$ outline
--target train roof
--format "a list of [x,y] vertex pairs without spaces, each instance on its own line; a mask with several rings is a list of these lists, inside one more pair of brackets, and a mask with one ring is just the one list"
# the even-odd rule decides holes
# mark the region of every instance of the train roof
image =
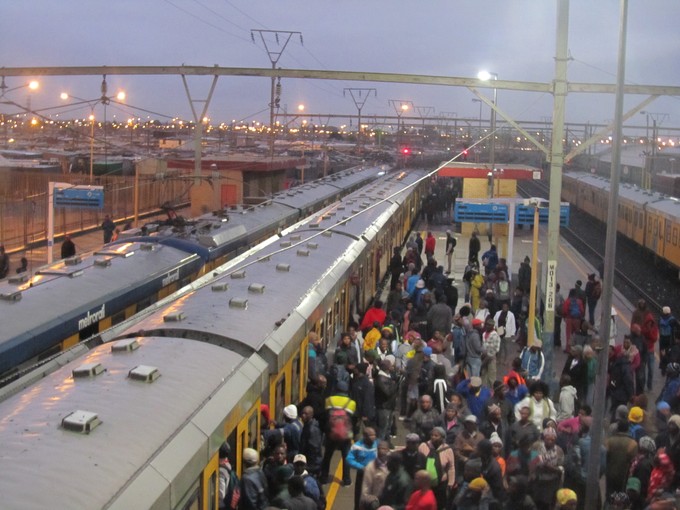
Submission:
[[[194,291],[161,310],[143,319],[120,336],[127,336],[142,331],[152,334],[187,336],[226,346],[245,354],[267,347],[267,354],[261,353],[269,363],[277,363],[289,358],[285,339],[291,336],[276,331],[280,328],[285,331],[304,322],[295,310],[314,307],[324,298],[330,286],[340,283],[357,254],[393,214],[411,185],[424,174],[410,171],[398,180],[396,176],[381,181],[369,190],[351,194],[331,211],[327,211],[319,221],[282,237],[279,241],[238,262],[209,285]],[[380,201],[391,196],[390,200]]]
[[[265,363],[255,355],[248,360],[234,352],[208,344],[179,339],[138,338],[139,349],[112,352],[112,343],[94,348],[87,356],[64,367],[32,386],[30,390],[0,403],[0,489],[4,508],[102,508],[116,500],[115,508],[151,508],[160,498],[166,508],[175,507],[186,489],[167,487],[167,480],[182,482],[179,472],[183,466],[194,464],[198,474],[222,442],[226,416],[232,411],[245,413],[258,396],[267,372]],[[102,422],[88,433],[78,429],[86,423],[93,425]],[[72,425],[66,426],[61,421],[74,412]],[[72,377],[75,369],[83,370],[83,377]],[[105,370],[93,376],[97,363]],[[136,376],[129,376],[130,371],[137,367]]]
[[272,226],[290,223],[297,217],[308,214],[312,208],[316,209],[338,199],[338,194],[376,179],[379,173],[385,171],[382,166],[366,167],[359,167],[339,172],[330,176],[273,195],[271,199],[259,205],[249,207],[235,206],[203,215],[176,226],[157,223],[147,224],[147,230],[154,234],[145,241],[167,244],[201,255],[205,260],[215,259],[234,249],[234,241],[259,240],[263,232],[271,230]]
[[[629,202],[632,204],[644,205],[648,208],[662,201],[667,201],[668,197],[657,192],[643,189],[637,186],[626,183],[619,184],[619,199],[623,202]],[[608,194],[610,189],[610,183],[609,179],[583,172],[564,173],[564,178],[570,178],[587,185],[601,190]]]
[[0,374],[13,367],[13,351],[20,349],[24,360],[34,356],[71,335],[89,326],[95,316],[102,315],[98,320],[106,316],[106,308],[118,299],[117,305],[127,306],[138,301],[143,292],[150,295],[149,288],[159,288],[169,280],[181,280],[201,266],[199,257],[168,246],[128,243],[110,245],[104,250],[91,255],[59,261],[43,267],[33,275],[18,275],[0,283],[0,312],[5,319],[0,330]]

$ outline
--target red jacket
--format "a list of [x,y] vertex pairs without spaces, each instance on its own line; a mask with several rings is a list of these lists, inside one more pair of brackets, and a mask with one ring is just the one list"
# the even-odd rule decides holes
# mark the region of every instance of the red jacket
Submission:
[[372,328],[375,321],[379,322],[382,327],[386,318],[386,313],[384,309],[372,307],[366,312],[360,325],[360,330],[364,331],[364,330]]
[[425,253],[428,254],[433,255],[435,250],[436,241],[435,236],[431,235],[426,238],[425,243]]

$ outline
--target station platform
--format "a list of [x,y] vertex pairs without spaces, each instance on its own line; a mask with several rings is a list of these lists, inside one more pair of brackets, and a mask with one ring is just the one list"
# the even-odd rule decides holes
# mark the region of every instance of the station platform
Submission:
[[[597,271],[570,245],[561,238],[557,274],[557,280],[565,297],[578,279],[585,285],[587,275]],[[526,256],[532,259],[533,243],[533,229],[515,229],[512,247],[507,245],[507,239],[500,239],[499,257],[509,258],[507,250],[512,249],[512,264],[510,268],[512,282],[516,279],[520,264]],[[347,510],[354,508],[354,486],[342,487],[338,452],[334,456],[335,482],[324,486],[328,502],[328,508]],[[451,229],[457,239],[457,243],[452,260],[452,270],[449,276],[454,278],[454,283],[458,290],[459,299],[456,309],[464,304],[464,286],[462,282],[463,274],[467,261],[470,236],[457,233],[452,224]],[[622,343],[623,335],[630,330],[630,319],[634,306],[614,288],[612,302],[618,314],[616,318],[617,334],[617,344]],[[445,251],[447,225],[429,225],[421,220],[413,232],[420,231],[424,239],[428,231],[432,231],[436,239],[435,258],[439,265],[447,266]],[[552,387],[559,388],[559,379],[568,356],[559,348],[544,346],[544,353],[548,348],[553,350],[552,374],[549,378]],[[539,257],[539,279],[545,283],[545,265],[541,263],[547,260],[547,225],[540,225],[538,253]],[[664,381],[658,369],[658,354],[652,392],[648,394],[650,402],[654,401],[662,389]],[[498,362],[498,372],[499,378],[509,370],[509,363],[519,352],[519,347],[511,344],[506,363]],[[395,449],[401,449],[405,444],[405,435],[409,432],[402,421],[398,421],[398,430],[397,437],[392,439]],[[486,225],[480,225],[478,237],[481,243],[480,257],[490,246],[486,232]],[[599,328],[601,304],[595,310],[596,320],[595,329]],[[646,430],[653,429],[652,420],[648,414],[645,421]],[[564,349],[566,332],[562,323],[562,345]],[[355,471],[351,469],[351,475],[354,480]],[[554,400],[560,393],[556,395],[550,395]]]

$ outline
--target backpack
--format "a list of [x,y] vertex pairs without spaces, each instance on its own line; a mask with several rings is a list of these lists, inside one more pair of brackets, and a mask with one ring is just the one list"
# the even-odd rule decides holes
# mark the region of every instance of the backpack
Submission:
[[352,438],[352,425],[348,414],[344,407],[340,409],[332,409],[329,414],[328,425],[328,436],[331,441],[338,442],[342,442]]
[[599,299],[601,296],[602,290],[602,286],[600,281],[596,281],[593,286],[592,293],[592,297],[595,299]]
[[[433,448],[428,445],[429,449],[429,452],[427,456],[426,461],[425,469],[430,476],[431,482],[431,486],[434,487],[438,486],[442,478],[443,472],[443,468],[441,463],[440,452]],[[450,448],[450,447],[446,446],[447,447],[443,449]]]
[[234,469],[229,470],[221,465],[219,469],[221,477],[225,478],[227,484],[227,488],[223,502],[223,508],[233,510],[238,509],[241,491],[240,481]]
[[569,301],[569,316],[572,318],[579,318],[581,314],[580,308],[579,306],[578,299],[576,298],[570,298]]

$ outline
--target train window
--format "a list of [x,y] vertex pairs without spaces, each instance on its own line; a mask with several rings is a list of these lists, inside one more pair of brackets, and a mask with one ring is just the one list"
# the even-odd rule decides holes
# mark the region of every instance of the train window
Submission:
[[[340,299],[336,297],[334,305],[334,312],[335,324],[333,328],[333,337],[331,340],[330,338],[326,341],[330,342],[334,339],[340,328],[338,322],[341,315],[341,310]],[[344,295],[344,288],[341,293]]]
[[299,402],[300,398],[300,353],[298,352],[292,361],[292,370],[291,393],[291,401],[295,403]]
[[258,445],[258,441],[260,436],[260,429],[258,421],[260,415],[259,408],[257,412],[252,412],[248,422],[248,432],[249,438],[248,447],[255,449],[257,451],[259,451]]
[[670,243],[671,237],[671,226],[669,222],[668,221],[665,225],[665,229],[666,237],[665,241],[666,243]]
[[126,317],[126,315],[125,310],[123,310],[118,312],[111,316],[111,325],[113,326],[118,324],[124,321]]
[[202,507],[201,503],[200,490],[200,485],[198,479],[184,498],[181,499],[185,502],[183,504],[181,503],[179,507],[183,510],[198,510]]
[[281,373],[280,377],[276,384],[275,407],[276,413],[276,417],[271,417],[278,422],[283,422],[283,410],[285,406],[285,400],[286,386],[285,373]]
[[137,303],[136,308],[136,312],[139,312],[143,310],[152,304],[151,297],[149,297]]
[[211,474],[209,482],[209,492],[208,496],[209,500],[209,506],[210,510],[216,510],[217,506],[216,507],[217,497],[217,487],[216,489],[217,481],[217,473],[216,471]]
[[326,324],[324,336],[324,340],[326,347],[333,337],[333,329],[334,317],[332,308],[329,308],[326,314]]
[[672,244],[676,246],[678,245],[678,229],[677,227],[673,227],[672,234]]

